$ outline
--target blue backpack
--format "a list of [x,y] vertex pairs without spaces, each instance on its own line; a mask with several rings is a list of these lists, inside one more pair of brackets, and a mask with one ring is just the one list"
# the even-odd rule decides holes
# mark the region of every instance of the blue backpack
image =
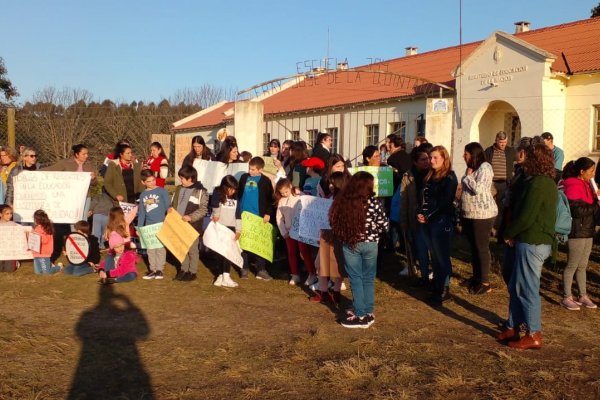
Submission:
[[565,194],[561,188],[559,188],[558,193],[558,197],[556,217],[555,228],[555,235],[559,243],[566,243],[568,239],[568,235],[571,233],[572,223],[572,218],[571,214],[568,200]]

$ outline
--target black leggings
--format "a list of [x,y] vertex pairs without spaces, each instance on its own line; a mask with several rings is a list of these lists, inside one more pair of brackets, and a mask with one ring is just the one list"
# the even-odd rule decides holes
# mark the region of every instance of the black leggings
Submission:
[[464,218],[462,221],[463,229],[470,245],[472,254],[473,280],[476,283],[489,283],[489,276],[491,261],[491,256],[489,244],[490,240],[490,233],[494,222],[494,218],[484,219],[470,219]]

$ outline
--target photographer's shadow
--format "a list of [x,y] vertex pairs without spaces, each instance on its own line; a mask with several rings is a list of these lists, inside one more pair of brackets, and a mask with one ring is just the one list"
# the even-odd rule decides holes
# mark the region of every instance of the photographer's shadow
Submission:
[[150,330],[148,323],[140,309],[126,296],[115,292],[113,285],[101,285],[99,291],[99,301],[95,307],[84,312],[76,326],[76,333],[82,342],[81,355],[73,379],[68,399],[113,399],[117,398],[140,399],[154,399],[150,377],[145,370],[136,345],[137,341],[148,337]]

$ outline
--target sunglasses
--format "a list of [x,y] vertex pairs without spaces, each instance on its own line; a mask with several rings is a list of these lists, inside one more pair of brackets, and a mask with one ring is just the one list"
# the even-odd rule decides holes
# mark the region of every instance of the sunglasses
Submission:
[[29,155],[25,155],[25,157],[27,157],[36,158],[37,156],[37,154],[31,154]]

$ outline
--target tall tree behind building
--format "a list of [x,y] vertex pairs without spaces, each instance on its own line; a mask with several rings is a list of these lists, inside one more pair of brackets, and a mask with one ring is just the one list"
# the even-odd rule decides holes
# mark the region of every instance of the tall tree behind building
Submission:
[[591,18],[598,17],[600,17],[600,2],[597,6],[592,9],[591,10]]

